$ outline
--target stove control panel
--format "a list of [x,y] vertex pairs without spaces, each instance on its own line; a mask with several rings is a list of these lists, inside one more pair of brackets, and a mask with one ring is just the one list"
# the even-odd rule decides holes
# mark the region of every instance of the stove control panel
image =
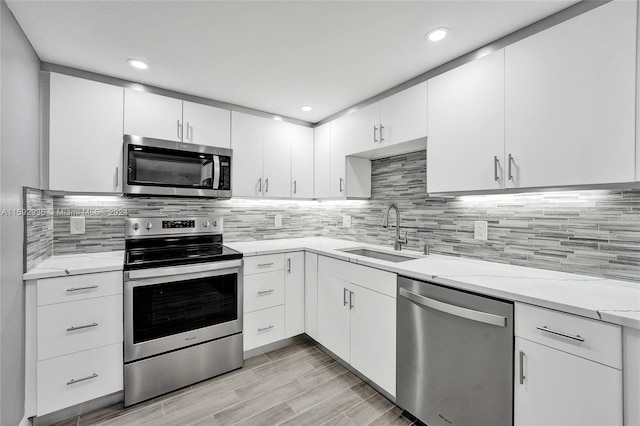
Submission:
[[157,236],[176,235],[193,235],[216,234],[222,234],[223,230],[223,222],[222,218],[206,217],[175,218],[134,218],[130,217],[125,219],[125,238],[131,238]]

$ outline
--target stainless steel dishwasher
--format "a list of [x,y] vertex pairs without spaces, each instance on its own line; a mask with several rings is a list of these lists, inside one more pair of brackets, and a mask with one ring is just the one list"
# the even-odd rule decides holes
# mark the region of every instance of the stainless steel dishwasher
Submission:
[[429,426],[497,426],[513,424],[513,303],[403,277],[398,277],[397,320],[397,404],[413,416]]

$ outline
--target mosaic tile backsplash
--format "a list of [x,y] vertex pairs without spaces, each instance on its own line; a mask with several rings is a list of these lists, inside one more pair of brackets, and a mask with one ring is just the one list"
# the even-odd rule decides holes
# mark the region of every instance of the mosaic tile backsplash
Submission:
[[[391,202],[397,203],[401,212],[401,230],[407,232],[409,242],[407,248],[421,251],[426,243],[436,253],[532,267],[636,281],[640,280],[640,190],[585,191],[511,195],[469,196],[450,198],[426,198],[426,153],[422,151],[372,161],[372,199],[365,201],[303,201],[235,199],[229,200],[210,200],[159,198],[141,198],[129,199],[118,197],[50,196],[55,214],[53,218],[53,255],[123,249],[124,217],[115,215],[86,216],[86,235],[69,235],[69,216],[86,209],[120,213],[124,211],[132,216],[214,215],[224,218],[225,242],[312,236],[325,236],[392,246],[395,233],[395,213],[391,213],[389,229],[381,226],[384,208]],[[486,220],[489,226],[488,241],[473,240],[473,222],[477,220]],[[40,251],[32,247],[39,238],[29,238],[28,257]],[[278,229],[273,226],[276,213],[283,216],[283,227]],[[343,215],[351,215],[352,227],[342,228]]]

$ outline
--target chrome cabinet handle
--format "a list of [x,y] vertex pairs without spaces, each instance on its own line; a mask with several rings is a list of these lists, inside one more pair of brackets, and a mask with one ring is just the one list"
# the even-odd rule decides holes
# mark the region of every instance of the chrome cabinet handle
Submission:
[[351,291],[349,293],[349,308],[350,310],[354,308],[353,299],[354,301],[354,293],[355,292]]
[[197,336],[193,336],[185,338],[185,341],[188,341],[193,340],[197,338]]
[[266,267],[274,265],[274,263],[272,262],[268,263],[265,263],[256,265],[259,267]]
[[290,273],[291,273],[291,258],[288,258],[287,261],[287,272]]
[[523,350],[519,351],[519,381],[520,385],[523,385],[526,377],[524,374],[524,360],[525,354]]
[[456,316],[468,319],[473,321],[480,322],[501,327],[507,327],[507,318],[502,316],[491,314],[485,312],[477,311],[438,301],[412,292],[404,288],[399,288],[399,295],[408,299],[419,305]]
[[262,190],[262,178],[259,178],[258,183],[259,187],[258,188],[258,192],[260,192],[261,194]]
[[497,156],[494,156],[494,180],[497,181],[499,180],[498,172],[499,160]]
[[269,330],[275,327],[273,325],[269,325],[269,326],[262,328],[258,328],[257,331],[259,332]]
[[119,167],[116,167],[115,170],[115,188],[117,191],[119,184]]
[[[190,125],[188,121],[186,124],[187,134],[187,140],[192,142],[193,140],[193,129]],[[190,133],[190,129],[191,131],[191,136]]]
[[379,140],[381,144],[384,140],[385,140],[383,136],[383,131],[384,127],[381,123],[380,125],[380,131],[379,133],[380,135]]
[[374,125],[373,128],[373,142],[376,143],[378,142],[377,133],[378,129],[377,126]]
[[94,323],[78,326],[73,326],[66,329],[68,331],[72,331],[89,328],[97,327],[98,325],[98,323],[92,322]]
[[536,329],[548,333],[561,337],[576,341],[583,342],[585,341],[585,339],[579,335],[572,335],[568,334],[552,329],[551,329],[546,326],[537,326]]
[[77,383],[95,378],[99,377],[98,376],[98,374],[94,373],[92,375],[88,376],[78,379],[72,379],[66,383],[67,386],[70,385]]
[[347,288],[343,288],[343,306],[346,306],[349,302],[347,300],[347,294],[348,290]]
[[180,140],[184,139],[182,137],[183,132],[182,129],[182,125],[179,119],[177,121],[177,138]]
[[297,192],[297,182],[295,179],[293,182],[293,193],[296,194]]
[[86,290],[94,289],[98,288],[98,285],[90,285],[92,286],[78,287],[74,287],[66,289],[66,292],[72,292]]
[[508,178],[509,180],[513,180],[512,168],[512,164],[514,160],[514,158],[511,153],[508,156]]
[[274,290],[274,289],[270,289],[266,290],[261,290],[256,293],[259,295],[269,294],[275,291]]
[[269,192],[268,191],[268,186],[269,180],[267,177],[265,180],[265,193]]
[[345,179],[341,178],[339,180],[339,192],[343,192],[343,184],[344,180]]

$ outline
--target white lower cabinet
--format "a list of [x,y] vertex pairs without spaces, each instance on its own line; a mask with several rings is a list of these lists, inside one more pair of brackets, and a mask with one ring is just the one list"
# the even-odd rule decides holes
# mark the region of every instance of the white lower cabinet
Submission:
[[545,425],[572,426],[611,426],[623,424],[623,415],[621,355],[621,330],[619,326],[559,312],[517,303],[515,307],[515,323],[514,422],[516,426],[541,426]]
[[318,339],[317,331],[318,329],[318,271],[318,254],[307,252],[305,254],[305,270],[304,293],[304,323],[305,333],[314,339]]
[[396,390],[396,274],[320,256],[318,260],[317,302],[317,340],[336,355],[352,365],[357,370],[394,397]]
[[282,254],[274,254],[246,257],[244,266],[243,317],[244,351],[251,350],[304,332],[304,252],[293,252]]

